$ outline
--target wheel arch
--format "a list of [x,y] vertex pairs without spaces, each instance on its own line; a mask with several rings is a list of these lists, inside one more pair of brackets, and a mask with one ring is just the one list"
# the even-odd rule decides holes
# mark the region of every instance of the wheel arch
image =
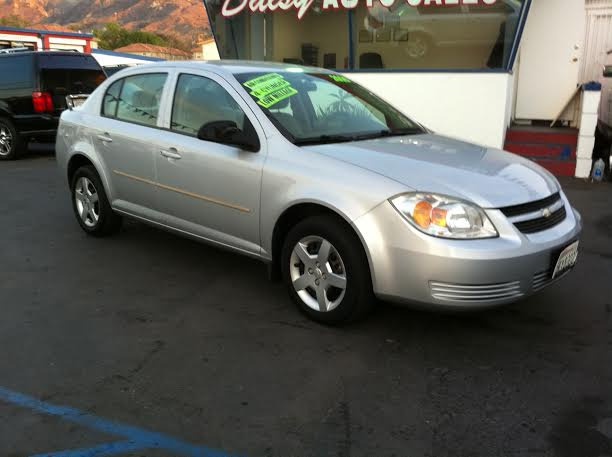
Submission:
[[84,166],[93,166],[102,182],[110,202],[112,202],[110,192],[111,191],[107,177],[103,172],[102,169],[96,161],[86,153],[80,151],[76,151],[70,157],[66,165],[66,177],[69,186],[71,186],[75,171]]
[[9,119],[9,120],[13,121],[13,115],[9,105],[5,102],[4,101],[0,101],[0,117]]
[[307,218],[320,215],[325,215],[333,218],[340,222],[354,234],[359,241],[364,254],[367,260],[372,285],[374,285],[374,273],[369,251],[362,235],[349,218],[339,210],[319,202],[311,201],[301,201],[294,204],[285,209],[275,223],[272,235],[271,252],[270,275],[272,279],[279,279],[281,266],[280,263],[283,243],[290,230],[296,225]]

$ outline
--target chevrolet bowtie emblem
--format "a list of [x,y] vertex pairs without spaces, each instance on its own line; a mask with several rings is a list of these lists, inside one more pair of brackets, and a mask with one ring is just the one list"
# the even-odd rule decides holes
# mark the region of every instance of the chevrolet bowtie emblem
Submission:
[[545,208],[547,209],[542,210],[542,216],[545,218],[550,218],[552,216],[552,212],[549,208]]

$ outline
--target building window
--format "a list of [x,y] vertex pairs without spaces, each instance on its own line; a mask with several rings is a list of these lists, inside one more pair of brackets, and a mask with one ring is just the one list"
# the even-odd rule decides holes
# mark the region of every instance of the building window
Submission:
[[446,69],[469,70],[509,69],[511,55],[526,0],[498,0],[492,4],[487,3],[447,5],[426,5],[412,6],[404,0],[397,0],[391,7],[384,7],[380,1],[374,1],[374,6],[368,9],[366,2],[359,2],[355,8],[323,9],[323,0],[315,0],[302,19],[298,19],[296,9],[252,13],[248,7],[229,19],[221,14],[225,0],[207,0],[208,12],[222,58],[263,60],[311,65],[342,70],[385,70]]

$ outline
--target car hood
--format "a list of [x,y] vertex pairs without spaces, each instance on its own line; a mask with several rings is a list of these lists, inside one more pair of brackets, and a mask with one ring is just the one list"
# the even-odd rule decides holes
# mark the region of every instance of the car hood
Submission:
[[551,174],[536,164],[513,154],[499,150],[482,147],[454,139],[431,134],[384,138],[355,142],[310,146],[306,149],[361,167],[401,183],[414,191],[437,193],[469,200],[484,208],[498,208],[525,203],[545,198],[560,190],[557,181]]

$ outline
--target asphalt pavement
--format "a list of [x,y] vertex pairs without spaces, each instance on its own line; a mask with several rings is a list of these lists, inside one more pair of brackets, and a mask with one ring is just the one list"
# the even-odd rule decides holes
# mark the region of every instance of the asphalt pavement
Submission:
[[191,455],[273,457],[411,457],[514,456],[595,457],[612,456],[612,185],[565,179],[561,184],[586,221],[578,267],[561,282],[517,304],[492,311],[455,315],[416,311],[382,303],[368,320],[342,328],[327,328],[306,320],[290,303],[282,284],[268,282],[263,263],[174,236],[136,222],[128,222],[118,236],[106,239],[88,238],[80,229],[72,213],[67,185],[60,177],[52,154],[37,152],[0,167],[0,456],[84,457],[107,455],[158,457]]

